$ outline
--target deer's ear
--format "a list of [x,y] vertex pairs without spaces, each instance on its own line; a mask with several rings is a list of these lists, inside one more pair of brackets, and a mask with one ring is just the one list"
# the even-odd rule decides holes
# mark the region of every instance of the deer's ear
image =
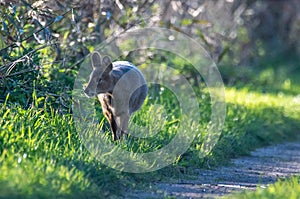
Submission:
[[101,57],[99,52],[95,51],[94,51],[91,56],[91,59],[93,68],[100,68],[101,66]]
[[103,65],[105,69],[104,73],[107,74],[113,69],[113,65],[109,56],[104,56],[103,60],[102,61]]

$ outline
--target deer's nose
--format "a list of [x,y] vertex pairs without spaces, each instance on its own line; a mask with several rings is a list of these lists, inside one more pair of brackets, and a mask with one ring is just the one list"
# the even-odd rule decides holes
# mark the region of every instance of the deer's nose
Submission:
[[84,88],[84,92],[87,97],[92,97],[96,96],[96,91],[94,91],[90,89],[86,88],[85,90]]

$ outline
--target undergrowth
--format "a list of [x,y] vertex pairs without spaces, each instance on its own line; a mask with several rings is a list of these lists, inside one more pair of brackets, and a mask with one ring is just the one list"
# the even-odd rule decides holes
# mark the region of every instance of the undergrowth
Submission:
[[[244,154],[257,147],[272,143],[295,138],[299,124],[299,98],[288,95],[263,94],[245,89],[226,88],[227,115],[225,125],[219,141],[213,150],[204,158],[199,157],[207,122],[203,122],[198,125],[195,138],[190,148],[185,154],[179,155],[173,164],[161,170],[144,174],[135,174],[123,173],[105,166],[93,157],[82,143],[79,132],[75,128],[72,114],[60,114],[54,109],[38,100],[29,109],[24,109],[20,106],[11,104],[3,104],[0,110],[0,185],[0,198],[97,198],[118,196],[126,191],[126,187],[139,186],[149,181],[178,176],[182,173],[192,171],[192,168],[219,166],[228,162],[229,158]],[[129,137],[119,143],[122,148],[130,152],[141,152],[154,151],[168,143],[172,138],[172,134],[176,134],[177,123],[176,110],[172,104],[176,103],[169,93],[161,94],[162,102],[171,105],[163,112],[159,106],[153,105],[148,101],[139,113],[135,115],[133,119],[135,123],[155,122],[153,115],[164,115],[169,117],[155,118],[164,121],[165,127],[157,134],[148,139],[136,139]],[[201,102],[202,110],[209,110],[210,102],[205,96]],[[109,141],[111,137],[108,127],[104,135]]]

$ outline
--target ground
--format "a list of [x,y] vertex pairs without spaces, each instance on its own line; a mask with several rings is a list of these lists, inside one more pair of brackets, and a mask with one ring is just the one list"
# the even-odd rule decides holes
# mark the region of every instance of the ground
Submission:
[[126,194],[126,198],[160,198],[164,197],[187,198],[214,198],[223,196],[235,192],[239,192],[245,190],[254,190],[258,187],[265,187],[281,178],[292,176],[300,173],[300,141],[296,142],[292,142],[261,148],[251,152],[250,156],[242,157],[231,160],[232,164],[228,166],[219,168],[212,170],[207,170],[201,169],[197,170],[196,174],[191,176],[185,175],[177,179],[173,179],[167,182],[155,182],[146,190],[128,190]]

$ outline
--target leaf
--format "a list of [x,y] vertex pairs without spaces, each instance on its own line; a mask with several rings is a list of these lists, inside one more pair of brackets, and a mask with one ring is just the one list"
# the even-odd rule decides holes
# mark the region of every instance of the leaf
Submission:
[[65,10],[66,9],[64,5],[62,4],[57,0],[55,0],[56,4],[60,9]]
[[195,19],[194,18],[193,23],[197,23],[197,24],[206,26],[210,26],[212,24],[210,22],[206,20],[201,20]]
[[2,21],[3,25],[3,29],[5,32],[9,32],[8,31],[7,25],[5,21]]
[[43,26],[37,19],[33,19],[34,22],[38,24],[37,25],[41,27],[42,29],[43,27]]
[[58,22],[62,20],[64,18],[62,17],[64,16],[60,15],[56,17],[54,21],[54,22]]
[[35,9],[31,6],[32,5],[23,0],[20,1],[25,5],[25,6],[30,8],[31,9]]
[[111,13],[112,12],[108,11],[106,13],[106,18],[108,21],[111,17]]
[[[6,47],[5,40],[2,36],[1,34],[0,37],[0,49],[2,49]],[[8,52],[2,52],[4,53],[2,54],[1,50],[0,53],[3,59],[3,55],[5,53],[5,54]]]
[[182,19],[181,24],[183,26],[187,26],[192,24],[192,20],[190,19]]
[[8,15],[7,14],[7,18],[9,22],[10,23],[16,27],[17,27],[17,23],[16,25],[15,20],[12,16]]

